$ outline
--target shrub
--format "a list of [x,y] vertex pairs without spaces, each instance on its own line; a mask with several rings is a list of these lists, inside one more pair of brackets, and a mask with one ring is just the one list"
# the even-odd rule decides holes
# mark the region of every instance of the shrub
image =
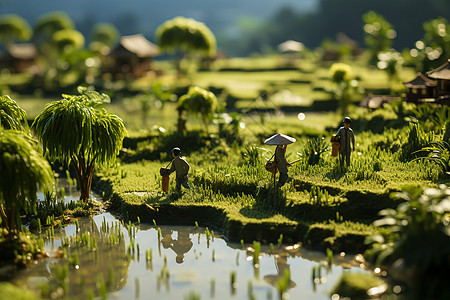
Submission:
[[419,123],[409,123],[409,131],[407,141],[403,144],[401,148],[402,152],[401,157],[404,161],[413,159],[419,156],[417,152],[432,142],[434,136],[433,133],[427,133],[420,127]]
[[[450,250],[450,225],[448,221],[448,215],[450,211],[450,190],[446,185],[442,185],[437,188],[429,188],[424,191],[420,188],[414,187],[407,188],[395,196],[404,201],[395,209],[387,209],[380,212],[381,218],[373,223],[377,226],[386,226],[389,230],[382,234],[372,236],[365,241],[373,246],[365,254],[367,258],[378,265],[383,264],[391,264],[396,265],[391,274],[406,282],[412,290],[412,294],[418,299],[449,298],[450,290],[445,280],[450,264],[448,257]],[[426,279],[427,285],[422,285]]]
[[314,138],[308,139],[303,149],[305,157],[309,158],[308,159],[308,164],[311,165],[315,165],[319,163],[321,154],[325,153],[329,148],[328,142],[326,142],[323,136],[322,138]]

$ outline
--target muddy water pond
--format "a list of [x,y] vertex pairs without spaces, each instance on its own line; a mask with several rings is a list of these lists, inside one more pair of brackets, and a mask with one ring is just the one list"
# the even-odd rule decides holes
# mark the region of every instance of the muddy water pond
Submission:
[[194,226],[159,226],[155,224],[125,223],[109,213],[104,213],[91,218],[84,218],[63,227],[55,227],[50,235],[44,227],[41,234],[50,257],[12,275],[10,282],[25,289],[34,290],[49,299],[183,299],[280,299],[280,289],[284,294],[283,299],[330,299],[329,293],[343,272],[370,272],[361,268],[354,255],[335,254],[331,267],[327,267],[329,258],[323,253],[306,250],[298,245],[268,245],[229,243],[210,229]]

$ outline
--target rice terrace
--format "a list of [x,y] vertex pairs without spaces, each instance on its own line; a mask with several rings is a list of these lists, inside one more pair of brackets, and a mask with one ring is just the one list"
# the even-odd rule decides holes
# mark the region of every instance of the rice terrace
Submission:
[[[132,5],[113,0],[106,6],[98,1],[70,3],[0,0],[0,299],[7,299],[368,299],[449,299],[450,235],[450,4],[446,1],[399,3],[385,0],[373,1],[327,0],[270,2],[233,1],[200,5],[176,0],[171,4],[137,0]],[[102,19],[95,15],[101,9]]]

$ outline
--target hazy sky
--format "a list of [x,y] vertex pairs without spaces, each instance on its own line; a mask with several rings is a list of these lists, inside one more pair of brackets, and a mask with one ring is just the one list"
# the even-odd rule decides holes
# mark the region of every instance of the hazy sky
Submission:
[[318,0],[229,0],[225,1],[213,0],[134,0],[32,0],[0,0],[0,14],[13,13],[21,15],[33,26],[39,16],[50,11],[62,10],[67,12],[80,28],[80,23],[105,22],[116,22],[122,25],[135,26],[142,31],[144,27],[150,32],[166,20],[178,16],[192,17],[205,23],[213,29],[221,29],[234,25],[240,17],[267,18],[274,14],[280,7],[288,5],[300,11],[310,11],[315,9]]

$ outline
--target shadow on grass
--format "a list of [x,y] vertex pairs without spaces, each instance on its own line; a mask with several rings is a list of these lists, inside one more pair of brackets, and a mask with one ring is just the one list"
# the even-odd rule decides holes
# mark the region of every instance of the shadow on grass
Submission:
[[338,159],[334,165],[333,163],[333,167],[326,173],[324,177],[329,179],[339,181],[345,174],[347,170],[347,168],[345,167],[341,167],[339,163],[339,161]]
[[283,190],[269,186],[264,187],[260,187],[257,192],[255,199],[256,200],[255,204],[250,207],[245,207],[240,210],[241,214],[246,217],[260,219],[264,219],[272,217],[278,214],[284,214],[286,212],[286,208],[287,200],[285,192]]

